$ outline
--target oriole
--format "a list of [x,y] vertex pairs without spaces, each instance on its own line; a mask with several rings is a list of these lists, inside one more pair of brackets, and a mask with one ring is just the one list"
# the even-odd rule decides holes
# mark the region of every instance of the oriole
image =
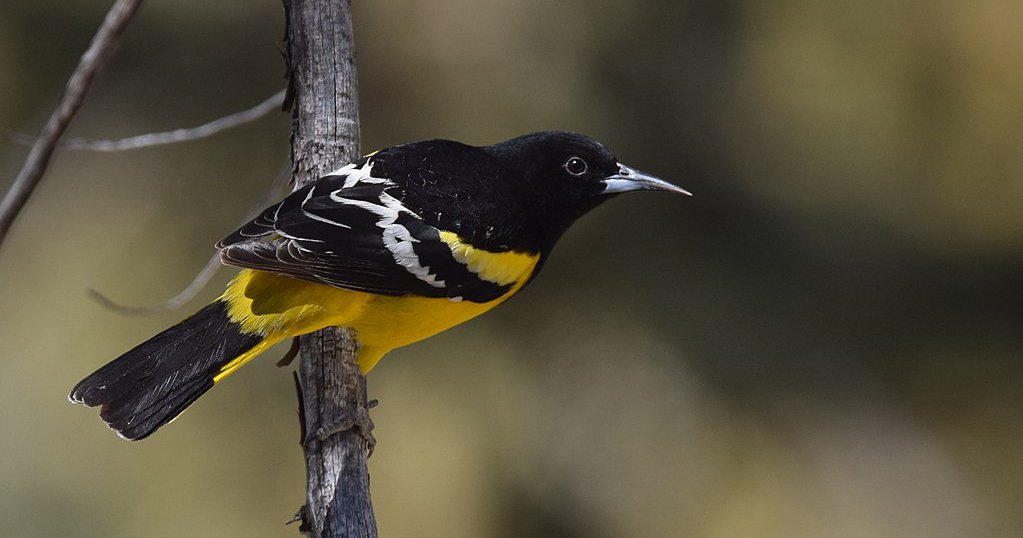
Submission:
[[432,140],[390,147],[364,157],[290,194],[217,244],[222,262],[243,268],[218,299],[189,318],[147,340],[85,378],[69,394],[72,402],[101,407],[101,418],[123,438],[143,439],[178,415],[197,398],[254,357],[281,340],[334,325],[352,327],[360,343],[359,367],[368,373],[387,351],[424,339],[481,314],[504,302],[536,277],[560,236],[579,217],[620,192],[657,190],[688,194],[685,190],[624,165],[603,145],[585,136],[567,132],[539,132],[481,148],[447,140]]

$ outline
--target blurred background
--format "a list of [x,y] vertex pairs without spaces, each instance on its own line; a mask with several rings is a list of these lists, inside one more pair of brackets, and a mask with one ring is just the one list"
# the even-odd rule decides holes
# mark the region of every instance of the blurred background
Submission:
[[[694,197],[631,194],[599,208],[567,234],[541,277],[526,292],[490,315],[387,357],[369,378],[378,446],[370,465],[380,534],[393,537],[994,537],[1023,536],[1023,9],[1018,0],[824,2],[715,0],[496,2],[398,0],[355,3],[364,151],[436,136],[483,144],[544,128],[579,130],[609,144],[623,161],[683,185]],[[281,113],[203,141],[114,154],[61,151],[0,253],[0,525],[8,536],[60,537],[298,536],[297,528],[283,526],[304,500],[304,473],[291,375],[272,364],[285,350],[273,351],[200,400],[183,418],[142,444],[121,441],[103,426],[95,411],[67,404],[66,393],[84,375],[214,298],[233,272],[224,268],[201,296],[176,313],[129,318],[97,306],[84,293],[91,286],[127,304],[154,304],[182,290],[211,255],[214,242],[237,226],[287,160],[288,118]],[[254,105],[283,86],[281,5],[276,1],[253,2],[147,1],[68,135],[106,139],[195,125]],[[0,19],[0,189],[9,185],[28,152],[5,135],[38,132],[111,2],[4,0]]]

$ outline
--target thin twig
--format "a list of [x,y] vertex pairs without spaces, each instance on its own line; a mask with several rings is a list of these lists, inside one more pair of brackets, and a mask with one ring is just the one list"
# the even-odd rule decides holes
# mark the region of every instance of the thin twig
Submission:
[[[86,292],[88,297],[107,309],[124,315],[135,316],[146,316],[155,315],[178,309],[197,295],[209,282],[221,266],[219,252],[213,255],[206,264],[197,274],[189,285],[176,295],[163,302],[147,306],[135,306],[118,303],[100,292],[92,288],[87,288]],[[252,218],[266,207],[276,201],[280,192],[288,182],[290,178],[290,164],[285,164],[278,173],[274,181],[262,199],[251,209],[247,212],[246,221]]]
[[86,288],[87,296],[105,308],[124,315],[135,316],[146,316],[155,315],[175,310],[193,298],[197,293],[201,291],[221,266],[219,252],[211,257],[204,267],[199,271],[191,283],[175,296],[163,302],[148,306],[135,306],[119,304],[93,288]]
[[57,143],[82,104],[86,95],[94,80],[107,64],[117,46],[126,27],[139,7],[141,0],[117,0],[111,8],[69,80],[60,103],[43,128],[38,139],[32,148],[20,172],[0,204],[0,245],[6,236],[11,226],[44,174]]
[[[284,100],[285,90],[283,89],[253,107],[212,121],[195,127],[177,129],[170,131],[150,133],[117,139],[107,140],[72,138],[59,143],[57,147],[63,150],[76,150],[100,152],[117,152],[175,143],[198,140],[259,119],[273,111],[279,110]],[[12,136],[16,141],[28,144],[34,143],[36,139],[21,133],[17,133]]]

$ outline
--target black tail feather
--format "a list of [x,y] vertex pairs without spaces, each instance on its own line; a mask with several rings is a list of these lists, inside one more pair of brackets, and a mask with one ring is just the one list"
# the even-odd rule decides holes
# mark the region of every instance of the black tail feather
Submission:
[[113,429],[127,439],[138,440],[146,437],[175,417],[215,384],[213,379],[223,366],[253,347],[263,339],[260,335],[243,333],[237,323],[232,322],[228,316],[226,303],[217,300],[182,322],[160,333],[104,366],[77,384],[69,396],[70,401],[91,406],[102,406],[100,417]]

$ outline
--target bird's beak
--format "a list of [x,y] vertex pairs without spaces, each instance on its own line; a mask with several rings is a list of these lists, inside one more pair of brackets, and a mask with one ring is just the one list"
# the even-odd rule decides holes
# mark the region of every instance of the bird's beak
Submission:
[[601,180],[605,186],[603,194],[611,194],[641,190],[653,190],[673,192],[691,196],[691,193],[679,187],[654,176],[641,172],[619,163],[619,171]]

